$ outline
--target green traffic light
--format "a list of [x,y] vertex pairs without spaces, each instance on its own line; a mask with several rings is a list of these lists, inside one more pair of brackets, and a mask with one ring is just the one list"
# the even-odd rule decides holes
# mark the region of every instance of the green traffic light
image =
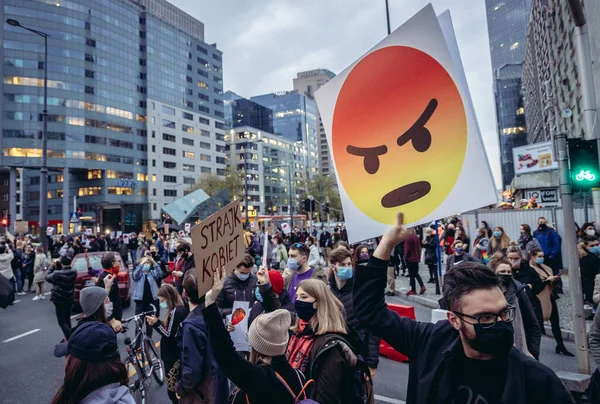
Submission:
[[587,181],[594,181],[596,177],[594,173],[591,172],[591,170],[583,170],[583,168],[580,172],[575,175],[575,179],[580,182]]

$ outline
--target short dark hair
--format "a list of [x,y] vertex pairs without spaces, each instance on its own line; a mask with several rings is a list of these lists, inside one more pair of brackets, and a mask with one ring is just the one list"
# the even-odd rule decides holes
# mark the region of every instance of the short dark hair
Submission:
[[198,297],[198,288],[197,277],[195,268],[189,268],[186,272],[183,278],[182,286],[186,293],[186,295],[191,302],[197,305],[201,305],[205,298],[205,296]]
[[6,245],[4,244],[0,244],[0,254],[4,254],[6,250]]
[[346,259],[348,258],[352,258],[352,254],[347,249],[343,248],[338,248],[333,250],[332,250],[329,256],[329,257],[331,264],[341,263],[342,262]]
[[583,239],[583,241],[587,244],[591,242],[598,241],[598,238],[594,236],[585,236]]
[[303,243],[298,242],[300,243],[294,243],[290,246],[290,250],[294,250],[299,251],[302,255],[307,257],[310,255],[310,251],[309,247],[305,246],[307,245]]
[[103,269],[109,269],[113,267],[113,263],[116,261],[115,252],[110,251],[103,254],[101,260],[101,264]]
[[445,275],[443,283],[443,296],[450,311],[461,311],[461,298],[474,290],[489,289],[500,286],[500,280],[496,273],[486,266],[478,263],[470,262],[465,262],[451,268]]
[[280,235],[276,235],[273,239],[277,241],[279,245],[280,244],[283,244],[283,239]]
[[177,244],[177,248],[176,251],[178,252],[182,252],[187,251],[191,252],[191,244],[184,240],[179,240]]
[[245,254],[244,258],[242,259],[236,267],[237,268],[241,267],[242,266],[247,268],[251,268],[255,265],[255,261],[253,257],[249,254]]
[[[67,267],[71,267],[72,261],[72,259],[68,256],[63,256],[62,258],[61,256],[60,262],[63,268]],[[112,263],[111,264],[112,266]]]

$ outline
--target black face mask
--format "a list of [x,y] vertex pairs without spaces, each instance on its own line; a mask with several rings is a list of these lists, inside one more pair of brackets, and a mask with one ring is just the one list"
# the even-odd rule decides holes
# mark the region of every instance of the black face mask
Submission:
[[503,287],[505,288],[509,288],[508,287],[512,281],[512,275],[500,275],[501,282]]
[[479,324],[474,324],[475,336],[474,340],[468,340],[469,345],[478,352],[500,356],[507,355],[514,343],[514,332],[512,324],[499,320],[492,328],[484,328]]
[[538,228],[541,230],[545,230],[547,228],[547,224],[539,224]]
[[151,255],[153,258],[157,256],[157,252],[151,252]]
[[305,321],[309,321],[313,317],[317,310],[313,306],[314,302],[308,302],[297,300],[296,299],[295,306],[296,313],[299,318]]

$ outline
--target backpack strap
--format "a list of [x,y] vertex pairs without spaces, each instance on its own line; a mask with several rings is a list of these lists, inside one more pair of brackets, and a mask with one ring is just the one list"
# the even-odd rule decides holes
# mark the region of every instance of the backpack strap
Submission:
[[298,371],[294,369],[298,378],[301,387],[303,386],[301,391],[297,396],[293,391],[288,384],[278,372],[275,372],[277,378],[286,388],[290,394],[294,399],[294,404],[296,404],[299,398],[303,395],[303,399],[307,399],[306,390],[311,383],[316,383],[312,378],[303,385],[302,380]]

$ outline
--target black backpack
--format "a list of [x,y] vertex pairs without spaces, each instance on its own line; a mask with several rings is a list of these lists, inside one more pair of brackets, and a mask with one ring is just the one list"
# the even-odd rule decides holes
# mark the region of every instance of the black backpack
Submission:
[[374,402],[373,382],[371,377],[370,370],[367,364],[357,348],[340,334],[330,334],[327,341],[319,351],[311,355],[311,363],[310,376],[312,379],[320,367],[319,356],[330,349],[343,349],[342,344],[347,345],[352,351],[356,357],[356,363],[354,366],[346,361],[346,366],[342,378],[344,385],[342,389],[344,393],[340,400],[346,404],[368,404]]

